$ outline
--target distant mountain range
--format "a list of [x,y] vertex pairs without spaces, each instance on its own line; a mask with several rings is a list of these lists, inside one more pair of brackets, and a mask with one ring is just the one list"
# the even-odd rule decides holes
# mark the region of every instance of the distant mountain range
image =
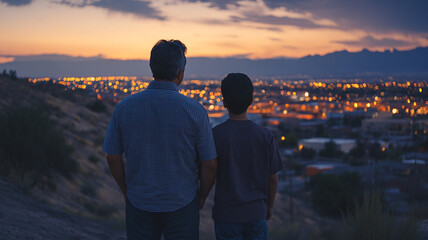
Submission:
[[[407,75],[428,76],[428,47],[419,47],[409,51],[388,50],[381,52],[373,52],[365,49],[359,52],[338,51],[324,55],[312,55],[295,59],[285,58],[256,60],[237,58],[188,58],[188,63],[186,67],[186,77],[221,77],[230,72],[242,72],[254,76],[283,76],[294,77],[298,76],[323,77],[334,77],[384,75]],[[14,57],[14,61],[0,64],[0,69],[15,69],[20,77],[49,77],[72,76],[101,76],[114,75],[151,76],[148,61],[144,60],[123,60],[107,59],[100,57],[75,57],[63,55],[34,55],[30,56],[7,56]]]

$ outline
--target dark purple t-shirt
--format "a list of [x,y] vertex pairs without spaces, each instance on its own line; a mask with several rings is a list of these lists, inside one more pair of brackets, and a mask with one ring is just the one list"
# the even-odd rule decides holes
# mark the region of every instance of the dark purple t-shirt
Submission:
[[248,119],[243,121],[230,119],[225,122],[213,128],[213,133],[215,141],[218,158],[218,171],[215,190],[214,204],[212,215],[215,221],[227,223],[230,222],[236,223],[253,221],[262,219],[266,217],[267,210],[268,180],[269,175],[277,172],[283,169],[283,165],[272,133],[267,129],[256,124]]

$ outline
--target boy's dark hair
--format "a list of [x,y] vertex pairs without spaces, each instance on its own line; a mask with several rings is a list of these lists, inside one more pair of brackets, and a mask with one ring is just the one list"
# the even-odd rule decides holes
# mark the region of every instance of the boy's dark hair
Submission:
[[151,50],[150,63],[150,67],[152,72],[155,79],[169,80],[174,80],[177,76],[180,70],[184,70],[186,63],[186,59],[185,54],[187,49],[185,45],[181,41],[177,40],[159,40]]
[[221,81],[221,90],[223,97],[223,101],[229,112],[235,114],[241,114],[247,111],[248,107],[252,104],[253,98],[253,89],[254,91],[253,85],[249,77],[242,73],[230,73]]

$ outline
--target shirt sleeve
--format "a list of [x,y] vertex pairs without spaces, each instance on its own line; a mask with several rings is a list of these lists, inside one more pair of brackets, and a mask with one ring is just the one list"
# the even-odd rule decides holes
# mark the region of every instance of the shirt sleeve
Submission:
[[279,152],[278,148],[277,147],[276,142],[272,133],[270,133],[269,140],[269,174],[274,174],[280,171],[284,168]]
[[118,115],[119,109],[118,111],[118,106],[116,106],[107,129],[106,132],[102,149],[106,154],[113,155],[122,155],[123,151],[122,143],[121,138],[121,133]]
[[217,157],[216,149],[213,135],[207,112],[203,108],[203,113],[202,118],[199,125],[199,136],[197,140],[197,144],[196,148],[197,148],[198,155],[201,161],[206,161],[211,160]]

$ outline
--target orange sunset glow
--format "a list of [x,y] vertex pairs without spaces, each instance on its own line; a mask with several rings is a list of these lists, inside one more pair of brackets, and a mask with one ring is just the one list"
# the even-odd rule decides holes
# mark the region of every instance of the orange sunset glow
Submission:
[[[61,54],[75,56],[100,56],[116,59],[148,59],[151,47],[158,39],[180,39],[189,46],[188,57],[244,57],[254,59],[285,57],[301,57],[312,54],[324,54],[339,50],[358,51],[364,48],[372,50],[397,49],[409,49],[419,46],[428,46],[428,40],[425,31],[407,31],[403,29],[372,30],[355,24],[350,27],[344,24],[353,20],[348,18],[344,23],[332,16],[317,15],[309,9],[288,7],[286,2],[281,5],[275,5],[263,0],[247,1],[197,1],[173,0],[141,1],[69,0],[65,1],[47,0],[20,1],[2,0],[0,4],[0,64],[11,60],[10,56],[45,54]],[[382,21],[382,15],[377,16]]]

